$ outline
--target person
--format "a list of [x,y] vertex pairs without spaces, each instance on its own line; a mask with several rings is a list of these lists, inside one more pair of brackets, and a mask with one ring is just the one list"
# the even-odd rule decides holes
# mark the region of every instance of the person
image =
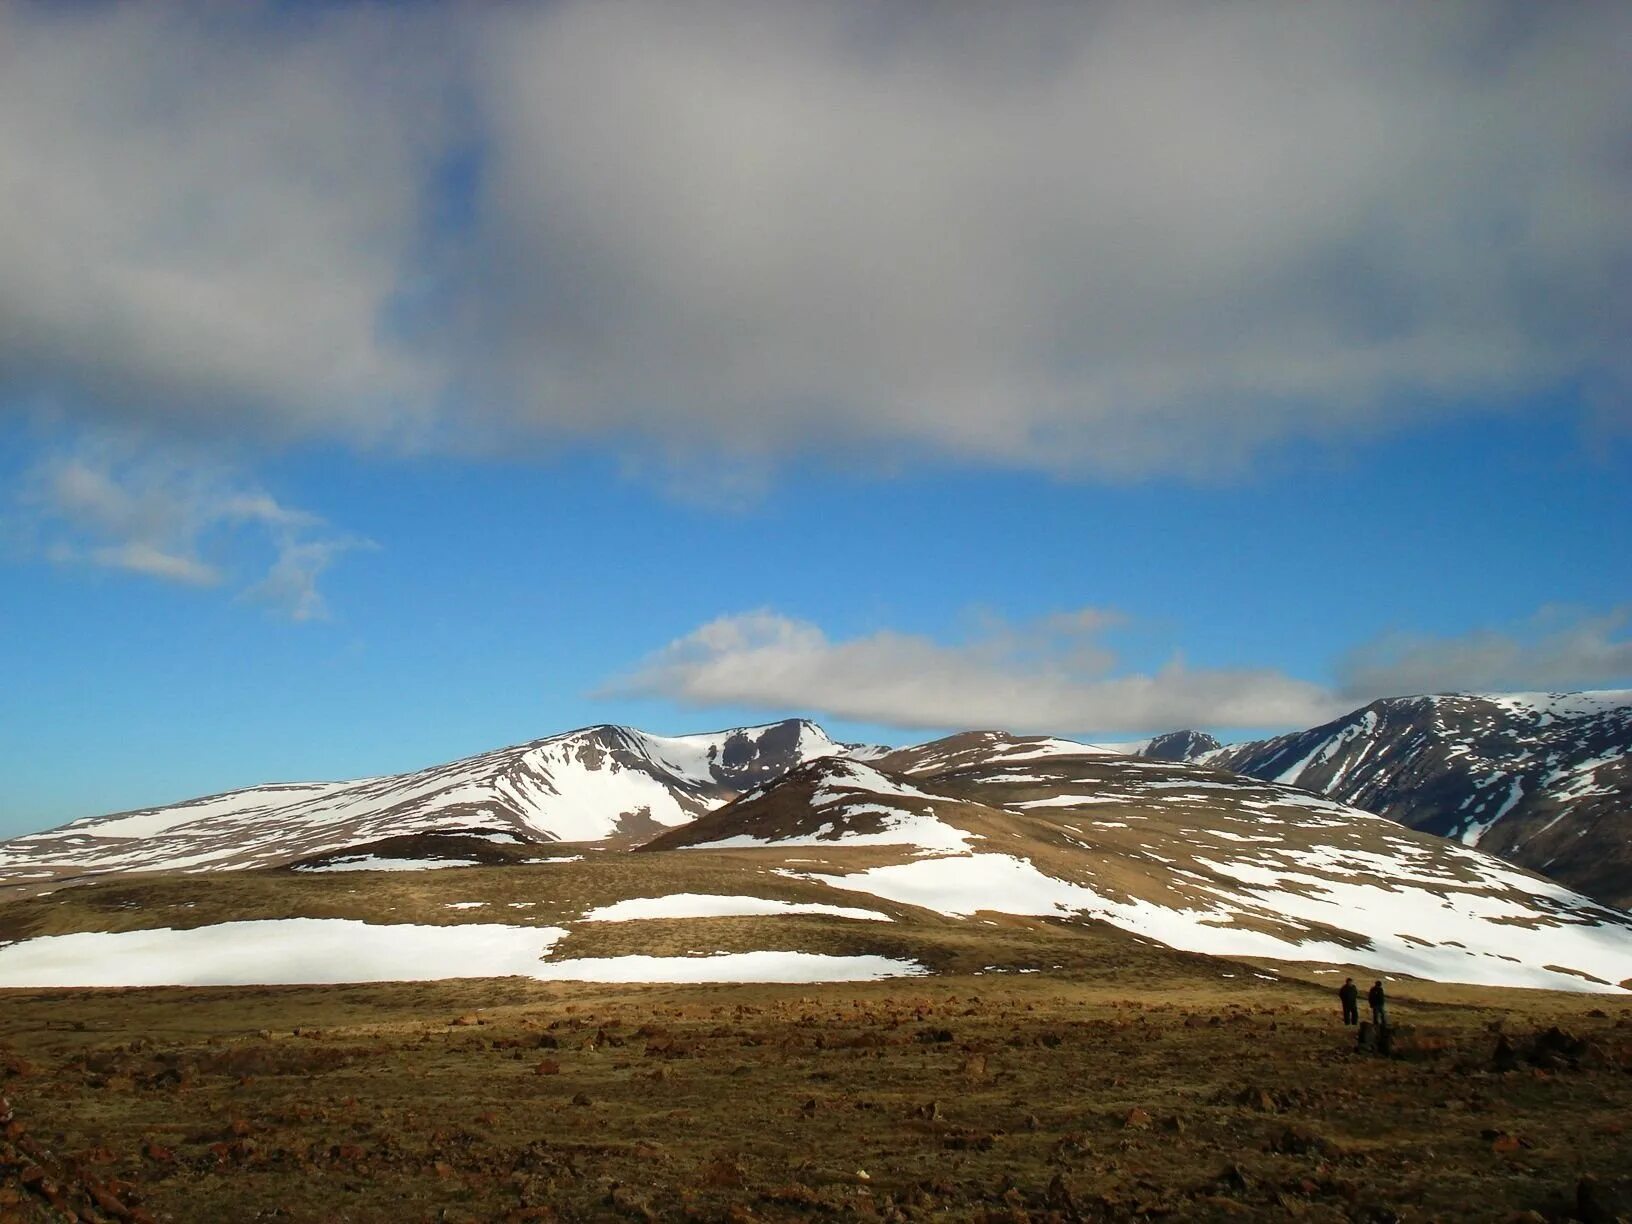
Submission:
[[1368,998],[1373,1023],[1381,1027],[1386,1026],[1386,1015],[1385,1011],[1386,999],[1383,985],[1380,980],[1375,982],[1368,992]]
[[1342,1020],[1345,1025],[1359,1024],[1358,1001],[1358,989],[1352,978],[1347,978],[1339,991],[1339,995],[1342,1009]]

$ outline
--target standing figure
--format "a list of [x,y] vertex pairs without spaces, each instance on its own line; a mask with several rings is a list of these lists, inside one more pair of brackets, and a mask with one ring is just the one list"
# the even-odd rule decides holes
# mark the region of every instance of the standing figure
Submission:
[[1386,1026],[1386,997],[1382,982],[1376,980],[1368,993],[1368,1001],[1370,1005],[1372,1021],[1380,1027]]
[[1338,991],[1342,1009],[1342,1018],[1345,1025],[1359,1024],[1358,999],[1358,989],[1352,978],[1347,978]]

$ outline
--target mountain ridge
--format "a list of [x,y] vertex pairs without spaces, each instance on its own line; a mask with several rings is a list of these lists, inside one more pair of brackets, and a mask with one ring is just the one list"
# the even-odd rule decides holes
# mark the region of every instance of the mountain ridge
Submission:
[[1379,699],[1315,728],[1196,752],[1184,758],[1251,776],[1295,785],[1491,853],[1546,874],[1604,902],[1624,908],[1632,902],[1632,690],[1599,690],[1571,693],[1437,694]]
[[524,846],[589,841],[631,844],[686,821],[805,760],[848,750],[806,719],[789,720],[684,736],[659,736],[615,724],[596,724],[406,773],[336,782],[263,784],[168,805],[85,818],[57,828],[0,842],[0,878],[47,880],[89,871],[200,870],[279,866],[342,852],[365,854],[369,843],[428,833],[454,833]]

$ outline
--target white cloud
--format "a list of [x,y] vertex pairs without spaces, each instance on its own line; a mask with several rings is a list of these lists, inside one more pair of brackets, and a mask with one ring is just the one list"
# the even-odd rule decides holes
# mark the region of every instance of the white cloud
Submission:
[[276,558],[266,576],[246,592],[247,597],[279,609],[296,622],[327,618],[327,604],[317,588],[318,579],[341,554],[359,548],[373,548],[372,543],[354,538],[332,538],[302,539],[287,537],[280,540]]
[[956,644],[888,630],[833,641],[817,625],[766,610],[719,617],[670,642],[606,688],[601,695],[661,697],[694,707],[745,707],[784,715],[791,710],[914,730],[996,728],[1019,732],[1091,735],[1109,732],[1162,732],[1185,727],[1286,728],[1317,725],[1376,698],[1434,692],[1569,690],[1632,681],[1631,615],[1624,609],[1600,615],[1547,607],[1516,632],[1485,630],[1462,636],[1393,635],[1362,645],[1340,661],[1340,686],[1318,685],[1272,669],[1187,667],[1179,656],[1153,673],[1126,674],[1099,635],[1126,620],[1112,610],[1088,608],[1015,625],[990,617],[978,633]]
[[45,459],[25,476],[15,509],[24,529],[13,532],[54,563],[114,569],[187,585],[214,586],[232,582],[234,574],[255,564],[253,555],[271,550],[270,568],[244,593],[297,620],[320,618],[327,611],[316,585],[318,577],[342,552],[372,546],[368,541],[333,530],[316,515],[284,505],[217,460],[198,455],[167,454],[127,441],[102,436]]
[[1632,636],[1628,636],[1629,613],[1625,608],[1598,614],[1563,608],[1547,608],[1513,631],[1482,629],[1464,635],[1440,636],[1401,633],[1385,636],[1350,653],[1340,667],[1347,691],[1376,696],[1440,692],[1549,690],[1564,691],[1632,682]]
[[1107,731],[1163,731],[1190,725],[1265,727],[1312,724],[1334,716],[1344,707],[1319,686],[1267,669],[1190,669],[1177,659],[1151,675],[1111,675],[1102,670],[1112,657],[1091,638],[1106,622],[1105,614],[1091,610],[1074,618],[1055,618],[1009,630],[998,629],[956,646],[886,630],[844,641],[831,641],[818,626],[766,610],[718,618],[669,644],[610,687],[611,694],[662,696],[691,706],[734,705],[784,713],[790,709],[911,729],[991,727],[1016,731],[1090,734]]
[[390,311],[404,290],[420,224],[423,186],[439,149],[436,56],[417,54],[417,25],[366,7],[283,19],[251,5],[62,6],[0,3],[0,398],[36,391],[105,418],[272,436],[318,433],[363,439],[415,428],[433,384],[426,365],[391,334]]
[[1632,322],[1616,269],[1632,252],[1624,208],[1632,85],[1605,57],[1628,43],[1632,13],[1606,6],[1553,10],[1545,22],[1499,6],[1454,4],[1383,10],[1357,5],[873,7],[776,3],[754,7],[572,4],[498,23],[482,94],[494,141],[481,248],[493,270],[517,265],[536,274],[493,277],[481,316],[482,362],[522,420],[559,431],[614,429],[755,451],[864,446],[1039,467],[1119,473],[1226,466],[1275,438],[1369,430],[1456,397],[1499,398],[1586,368],[1627,370],[1618,339]]
[[[1218,470],[1290,436],[1343,438],[1578,380],[1594,386],[1604,420],[1626,401],[1629,260],[1632,7],[1612,4],[987,5],[570,1],[498,8],[159,5],[70,7],[0,3],[0,404],[37,391],[80,411],[190,428],[462,448],[597,438],[649,459],[729,453],[728,466],[813,450],[865,462],[934,457],[1094,474]],[[437,171],[459,149],[473,150],[469,189]]]

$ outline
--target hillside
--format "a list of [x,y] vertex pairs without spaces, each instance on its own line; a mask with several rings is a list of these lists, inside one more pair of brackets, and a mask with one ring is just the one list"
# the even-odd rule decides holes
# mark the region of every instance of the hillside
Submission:
[[1059,750],[1059,740],[1027,751],[1006,740],[991,760],[971,760],[965,736],[864,763],[835,758],[808,763],[775,784],[655,839],[643,851],[775,851],[776,873],[968,920],[986,912],[1101,923],[1178,949],[1220,956],[1353,964],[1440,980],[1593,989],[1632,983],[1632,918],[1486,855],[1300,790],[1191,765]]
[[527,847],[560,842],[629,845],[687,821],[805,761],[847,750],[810,722],[789,720],[769,725],[678,737],[661,737],[618,725],[589,727],[402,775],[353,781],[259,786],[173,805],[83,819],[54,830],[0,842],[0,882],[49,881],[76,875],[152,871],[211,871],[305,863],[311,867],[463,865],[510,860]]
[[[1549,876],[1611,905],[1632,907],[1632,690],[1567,694],[1439,695],[1379,700],[1323,726],[1259,741],[1209,749],[1204,739],[1188,745],[1187,759],[1259,778],[1295,785],[1485,851]],[[1143,751],[1174,744],[1175,736],[1165,736]]]

